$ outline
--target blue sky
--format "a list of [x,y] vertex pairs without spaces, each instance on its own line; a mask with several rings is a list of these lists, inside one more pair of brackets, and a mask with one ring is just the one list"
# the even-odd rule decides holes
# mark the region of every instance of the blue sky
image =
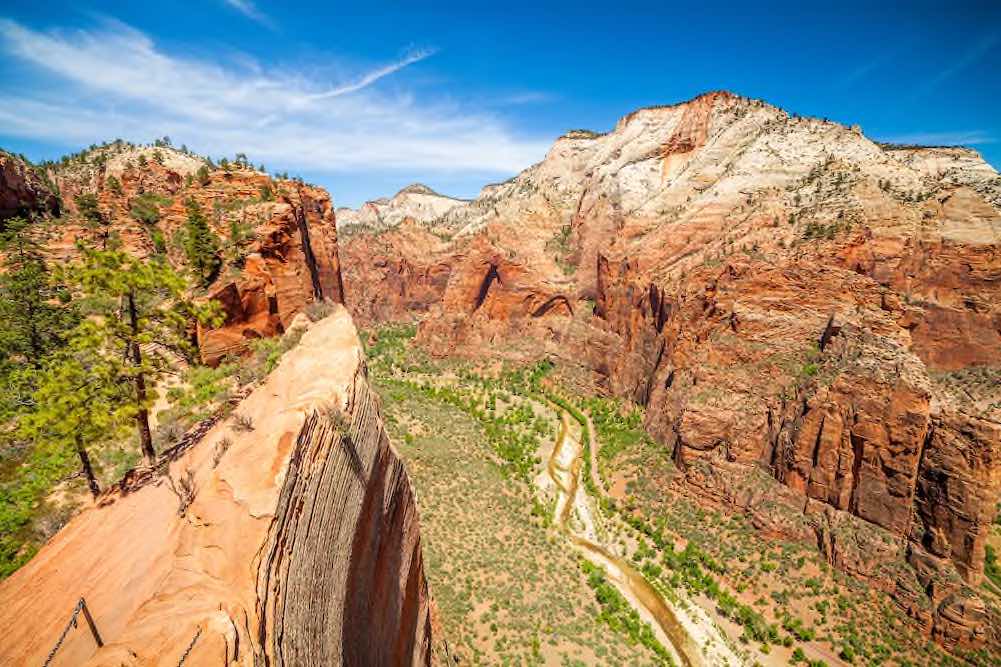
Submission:
[[145,143],[162,134],[214,158],[242,151],[274,172],[287,170],[328,187],[338,205],[356,205],[419,180],[446,194],[473,197],[483,184],[507,178],[543,157],[552,140],[570,128],[609,130],[619,117],[641,106],[671,103],[717,88],[764,99],[790,111],[860,125],[871,138],[903,142],[971,145],[996,167],[1001,167],[1001,2],[900,3],[907,7],[870,7],[879,3],[733,3],[560,3],[518,2],[282,3],[265,0],[202,0],[198,2],[49,2],[5,0],[0,16],[0,145],[38,161],[117,137]]

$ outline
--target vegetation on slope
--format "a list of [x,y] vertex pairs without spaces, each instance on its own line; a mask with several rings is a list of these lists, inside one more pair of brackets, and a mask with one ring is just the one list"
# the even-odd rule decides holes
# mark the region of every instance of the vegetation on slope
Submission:
[[[440,568],[454,568],[456,559],[468,557],[457,544],[465,533],[455,522],[465,495],[459,482],[448,493],[425,482],[428,476],[455,477],[467,466],[468,448],[480,442],[496,457],[498,473],[506,476],[505,489],[520,489],[536,530],[549,530],[551,510],[531,494],[522,471],[534,476],[542,468],[529,457],[505,457],[483,425],[518,429],[543,441],[555,437],[556,412],[550,413],[551,426],[534,429],[535,417],[519,409],[520,419],[505,416],[509,406],[557,404],[579,422],[587,448],[595,444],[602,489],[591,478],[589,450],[584,456],[583,484],[606,519],[608,538],[666,598],[682,606],[694,601],[713,611],[718,622],[738,643],[751,662],[768,658],[815,667],[840,661],[858,665],[931,665],[990,664],[990,658],[982,653],[953,657],[923,637],[887,596],[831,569],[811,545],[763,540],[743,517],[705,510],[675,491],[679,474],[666,450],[644,432],[642,410],[608,398],[574,396],[556,383],[560,370],[548,362],[486,373],[460,361],[432,361],[409,342],[416,330],[410,325],[382,328],[366,334],[373,376],[386,404],[391,434],[398,442],[422,496],[422,523],[429,532],[427,550],[436,554],[428,570],[436,591],[448,583]],[[642,645],[640,627],[630,634],[630,623],[594,571],[581,572],[593,595],[594,617],[627,644]],[[455,592],[445,612],[447,629],[460,637],[478,627],[479,586],[486,574],[464,572],[469,587]],[[482,441],[451,438],[455,420],[437,412],[447,408],[480,428]],[[459,643],[482,660],[488,654],[482,642],[466,638]],[[429,459],[432,441],[441,439],[442,459]],[[507,640],[497,655],[512,657],[518,644]],[[649,660],[659,660],[657,650],[647,646]],[[491,529],[506,535],[506,522]],[[532,640],[527,634],[520,636],[527,648]],[[503,634],[505,625],[490,617]],[[506,549],[502,541],[489,549]],[[588,416],[596,431],[590,434]]]

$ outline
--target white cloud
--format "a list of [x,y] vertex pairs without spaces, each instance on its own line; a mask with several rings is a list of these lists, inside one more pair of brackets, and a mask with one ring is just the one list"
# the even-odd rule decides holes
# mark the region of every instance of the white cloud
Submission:
[[169,54],[161,50],[146,34],[112,20],[96,30],[40,32],[0,18],[0,48],[20,64],[34,85],[0,84],[0,125],[4,134],[58,143],[87,144],[117,137],[141,141],[165,134],[211,156],[244,152],[255,160],[305,171],[328,173],[353,170],[417,169],[424,171],[512,174],[543,157],[549,142],[519,138],[496,114],[410,92],[383,92],[374,83],[432,55],[431,51],[412,51],[397,61],[339,82],[320,81],[299,71],[252,64],[228,66],[214,60]]
[[224,0],[225,4],[252,20],[273,29],[274,25],[270,18],[256,7],[254,0]]
[[419,50],[410,52],[400,60],[367,73],[356,81],[338,86],[330,90],[310,96],[310,101],[328,99],[357,91],[367,87],[375,82],[400,70],[410,65],[425,59],[434,54],[435,50]]
[[884,139],[884,142],[908,145],[943,146],[973,146],[994,143],[996,139],[983,130],[974,130],[970,131],[960,131],[917,133],[895,136]]

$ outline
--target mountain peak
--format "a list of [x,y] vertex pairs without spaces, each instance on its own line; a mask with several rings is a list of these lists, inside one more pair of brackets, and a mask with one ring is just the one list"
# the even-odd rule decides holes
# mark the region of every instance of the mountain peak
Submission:
[[438,193],[429,187],[421,183],[413,183],[401,189],[395,196],[399,196],[405,194],[419,194],[437,196],[443,196]]

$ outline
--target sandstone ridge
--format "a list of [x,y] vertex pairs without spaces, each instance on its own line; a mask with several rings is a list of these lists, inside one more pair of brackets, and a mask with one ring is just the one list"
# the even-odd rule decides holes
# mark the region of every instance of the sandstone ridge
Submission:
[[236,408],[254,426],[239,432],[222,422],[168,467],[163,478],[125,495],[114,495],[77,516],[24,567],[0,585],[0,612],[9,631],[0,653],[4,664],[42,664],[80,597],[84,597],[105,643],[98,650],[84,623],[70,631],[53,664],[119,665],[176,664],[188,650],[185,665],[233,664],[248,665],[348,664],[429,665],[431,650],[430,614],[414,497],[405,470],[385,436],[375,397],[367,383],[364,356],[348,313],[341,308],[312,326],[271,375]]

